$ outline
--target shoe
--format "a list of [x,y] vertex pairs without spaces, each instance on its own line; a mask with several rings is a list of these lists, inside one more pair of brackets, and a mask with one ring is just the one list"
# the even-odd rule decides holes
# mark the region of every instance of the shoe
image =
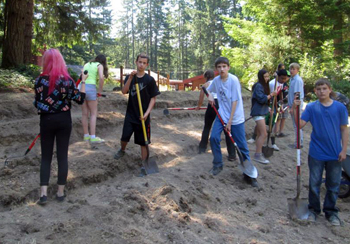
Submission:
[[46,205],[47,201],[47,196],[43,195],[44,196],[40,197],[39,201],[37,202],[38,204],[44,206],[42,205]]
[[236,155],[228,155],[228,159],[229,161],[233,161],[237,160],[237,159]]
[[310,211],[309,210],[308,221],[311,222],[316,222],[317,216],[314,212]]
[[63,202],[65,199],[66,195],[65,194],[62,196],[58,196],[56,193],[56,200],[59,202]]
[[141,167],[140,174],[139,173],[138,177],[143,177],[147,176],[147,173],[144,167]]
[[251,186],[254,187],[259,187],[259,185],[257,181],[257,179],[253,178],[251,178]]
[[262,153],[255,153],[253,160],[255,160],[257,162],[264,164],[268,164],[271,162],[265,158]]
[[280,138],[288,136],[288,134],[280,133],[277,135],[275,136],[278,137]]
[[252,144],[256,143],[255,142],[255,139],[251,138],[248,140],[247,139],[247,143]]
[[118,160],[124,156],[125,155],[125,151],[124,151],[121,149],[114,155],[114,159]]
[[84,136],[83,140],[85,141],[89,141],[90,139],[90,135],[88,136]]
[[206,152],[206,148],[203,148],[199,147],[198,152],[198,154],[205,153]]
[[104,140],[98,137],[94,137],[96,138],[90,138],[90,142],[93,143],[100,143],[104,142]]
[[210,174],[211,172],[213,176],[214,174],[214,176],[219,174],[223,169],[223,166],[219,166],[221,167],[214,167],[210,170]]
[[331,223],[331,225],[335,226],[339,226],[342,225],[342,222],[339,217],[335,214],[331,215],[327,220]]
[[274,151],[280,151],[280,150],[276,144],[274,144],[271,146],[269,147],[274,149]]

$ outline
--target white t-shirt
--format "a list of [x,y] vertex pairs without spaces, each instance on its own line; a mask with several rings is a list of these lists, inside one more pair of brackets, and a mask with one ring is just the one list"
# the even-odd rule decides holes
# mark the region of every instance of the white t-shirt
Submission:
[[208,88],[209,91],[217,93],[217,97],[219,104],[219,113],[225,124],[229,121],[230,116],[232,107],[232,102],[237,101],[236,109],[233,117],[232,124],[233,125],[244,123],[245,118],[244,117],[243,102],[241,92],[241,86],[239,81],[237,77],[231,74],[228,74],[228,79],[224,82],[222,81],[220,76],[215,77],[211,83]]
[[[270,93],[274,91],[275,91],[275,79],[271,80],[269,83]],[[277,92],[282,89],[283,89],[283,83],[279,83],[277,80]]]
[[[211,92],[211,93],[215,100],[216,98],[217,100],[217,96],[216,92]],[[208,82],[209,82],[208,88],[210,86],[213,80],[209,80]]]

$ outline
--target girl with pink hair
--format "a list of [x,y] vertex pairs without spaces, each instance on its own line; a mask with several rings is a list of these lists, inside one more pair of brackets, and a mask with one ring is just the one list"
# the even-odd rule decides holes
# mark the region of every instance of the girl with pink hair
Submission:
[[85,81],[88,75],[82,74],[81,90],[76,89],[75,83],[68,73],[65,62],[60,52],[56,49],[48,49],[43,56],[43,73],[35,80],[35,99],[34,104],[37,109],[40,116],[41,152],[42,156],[41,160],[40,175],[40,197],[38,204],[43,205],[47,203],[47,190],[49,182],[54,144],[56,138],[58,169],[58,190],[56,196],[57,201],[62,202],[65,198],[64,188],[66,184],[68,172],[68,149],[70,136],[72,128],[72,122],[70,110],[71,108],[71,100],[75,101],[79,104],[83,104],[85,97]]

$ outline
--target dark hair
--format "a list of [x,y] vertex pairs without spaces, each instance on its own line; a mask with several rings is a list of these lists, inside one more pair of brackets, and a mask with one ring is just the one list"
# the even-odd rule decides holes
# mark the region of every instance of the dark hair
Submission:
[[147,60],[147,64],[148,64],[150,59],[148,55],[144,53],[141,53],[137,56],[136,61],[137,62],[139,58],[146,58]]
[[211,80],[215,77],[214,72],[213,70],[207,70],[203,75],[206,80],[207,81]]
[[283,68],[281,67],[285,67],[285,65],[283,63],[279,63],[277,67],[277,71],[279,71]]
[[[330,81],[328,79],[324,78],[321,78],[317,80],[315,84],[315,89],[317,86],[326,85],[331,89],[332,88],[331,85]],[[334,99],[337,95],[333,90],[330,94],[330,97]]]
[[[261,69],[260,71],[259,69],[258,76],[258,82],[255,83],[252,88],[252,90],[253,92],[255,88],[258,83],[259,83],[263,86],[264,90],[264,93],[267,95],[271,94],[270,93],[269,83],[267,82],[265,82],[264,75],[264,74],[268,73],[265,69]],[[270,104],[270,100],[268,100],[268,104]]]
[[108,69],[106,57],[102,54],[97,55],[94,59],[93,59],[89,62],[97,62],[103,65],[103,73],[106,79],[107,77],[108,79],[109,74],[108,73]]
[[217,65],[221,64],[225,64],[229,66],[230,66],[229,61],[226,57],[220,57],[216,59],[215,63],[215,67],[217,67]]

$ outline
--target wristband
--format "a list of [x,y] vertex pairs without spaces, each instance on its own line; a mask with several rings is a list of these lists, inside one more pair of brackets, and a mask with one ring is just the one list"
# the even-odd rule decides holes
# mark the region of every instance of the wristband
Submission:
[[82,81],[81,84],[85,84],[85,81]]

